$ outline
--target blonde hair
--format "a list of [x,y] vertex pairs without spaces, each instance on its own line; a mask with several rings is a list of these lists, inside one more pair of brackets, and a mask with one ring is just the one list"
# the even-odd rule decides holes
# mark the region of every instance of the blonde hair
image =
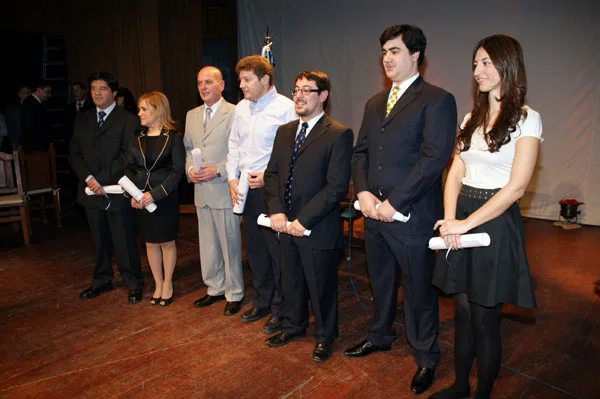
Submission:
[[158,119],[161,130],[163,129],[172,130],[176,130],[175,122],[171,115],[170,105],[167,97],[162,93],[157,91],[153,91],[144,94],[138,98],[138,106],[142,101],[146,101],[147,104],[153,108],[158,111]]

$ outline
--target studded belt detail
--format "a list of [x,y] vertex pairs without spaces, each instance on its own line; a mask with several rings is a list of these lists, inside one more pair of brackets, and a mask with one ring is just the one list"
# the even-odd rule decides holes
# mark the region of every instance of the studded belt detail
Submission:
[[468,198],[484,200],[488,200],[500,190],[500,188],[494,189],[481,189],[473,187],[466,185],[462,185],[460,192],[460,195],[464,196]]

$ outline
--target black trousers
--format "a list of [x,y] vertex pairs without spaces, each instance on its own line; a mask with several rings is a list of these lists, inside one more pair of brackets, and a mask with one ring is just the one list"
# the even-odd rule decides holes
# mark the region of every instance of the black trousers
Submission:
[[397,304],[397,292],[400,275],[402,275],[405,328],[407,339],[418,367],[435,367],[440,359],[440,352],[437,340],[439,324],[438,294],[431,282],[434,267],[435,255],[428,247],[429,235],[405,235],[394,233],[391,226],[382,226],[383,222],[376,222],[375,228],[365,228],[365,240],[367,264],[375,303],[374,315],[370,325],[369,342],[379,346],[390,346],[397,336],[393,327]]
[[271,229],[258,226],[257,219],[261,213],[267,214],[267,208],[263,188],[248,190],[243,216],[244,220],[244,237],[248,261],[252,274],[252,283],[254,288],[253,307],[259,309],[270,309],[273,316],[281,317],[281,307],[283,300],[283,295],[281,267],[281,248],[275,232]]
[[113,277],[112,256],[114,251],[118,268],[128,289],[143,289],[143,277],[141,271],[141,264],[137,246],[134,222],[132,215],[131,208],[125,207],[119,211],[106,211],[95,208],[86,208],[86,214],[92,234],[94,245],[95,266],[92,281],[92,287],[96,288],[111,282]]
[[315,323],[315,337],[317,343],[330,344],[338,337],[338,279],[339,249],[327,250],[319,250],[297,245],[292,236],[281,234],[281,239],[283,266],[283,280],[285,297],[282,328],[284,332],[292,334],[302,333],[307,329],[309,319],[308,306],[309,296],[312,306]]

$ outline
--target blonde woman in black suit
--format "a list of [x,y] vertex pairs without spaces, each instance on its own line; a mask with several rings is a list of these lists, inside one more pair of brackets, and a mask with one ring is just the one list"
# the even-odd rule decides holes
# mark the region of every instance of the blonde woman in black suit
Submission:
[[[131,205],[135,210],[141,238],[146,244],[149,263],[155,282],[155,289],[150,304],[166,306],[172,302],[173,294],[172,276],[175,268],[177,255],[175,242],[178,225],[178,184],[184,173],[185,161],[185,151],[181,134],[175,130],[174,122],[171,116],[168,98],[160,92],[150,92],[141,96],[138,103],[140,121],[143,128],[136,133],[128,154],[126,175],[144,192],[143,199],[139,202],[132,198]],[[144,207],[155,202],[158,208],[152,213],[147,212]]]

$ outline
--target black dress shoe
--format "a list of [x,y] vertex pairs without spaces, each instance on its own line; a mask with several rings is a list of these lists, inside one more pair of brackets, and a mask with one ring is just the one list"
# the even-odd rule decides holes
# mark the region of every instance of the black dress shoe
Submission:
[[277,332],[281,331],[282,325],[282,319],[276,316],[271,316],[268,321],[267,321],[263,327],[263,333],[268,334],[273,334]]
[[331,346],[327,344],[319,343],[318,342],[315,346],[312,356],[312,360],[319,362],[323,362],[329,359],[331,355]]
[[204,307],[209,306],[216,302],[221,300],[225,300],[225,296],[223,295],[212,296],[208,294],[193,302],[195,303],[192,304],[196,307]]
[[306,332],[295,334],[290,334],[285,332],[281,332],[267,339],[266,340],[267,345],[271,347],[277,347],[285,345],[295,340],[302,338],[306,336]]
[[225,307],[224,311],[224,315],[227,316],[231,316],[237,313],[241,310],[241,301],[228,301]]
[[136,304],[142,301],[143,296],[142,291],[141,289],[132,289],[134,290],[129,290],[128,301],[129,304]]
[[112,283],[108,283],[102,286],[95,288],[91,286],[87,289],[80,293],[80,298],[81,300],[85,300],[94,298],[103,293],[111,291],[113,288]]
[[435,368],[419,367],[413,377],[411,384],[411,392],[417,395],[422,393],[429,389],[432,385],[435,374]]
[[366,339],[358,344],[344,351],[344,355],[350,357],[361,357],[366,356],[372,353],[382,351],[389,351],[392,347],[383,347],[375,345],[371,343]]
[[253,322],[271,314],[271,313],[270,309],[262,309],[252,308],[242,314],[241,319],[242,322]]

